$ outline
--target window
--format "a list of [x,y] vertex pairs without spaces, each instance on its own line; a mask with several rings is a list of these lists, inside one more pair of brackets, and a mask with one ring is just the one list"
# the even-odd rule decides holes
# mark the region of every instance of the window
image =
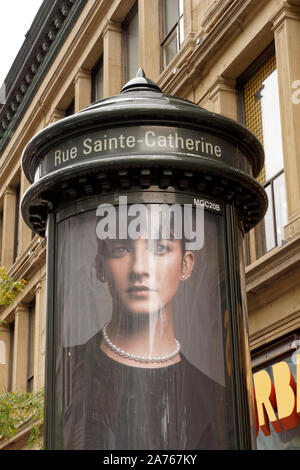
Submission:
[[103,62],[102,57],[101,59],[96,65],[92,71],[92,98],[91,96],[92,102],[94,102],[103,99]]
[[183,0],[162,0],[161,5],[162,31],[161,51],[162,55],[162,68],[166,67],[179,50],[184,38],[183,6]]
[[281,246],[284,242],[284,227],[287,222],[287,208],[282,145],[280,115],[277,72],[276,67],[276,59],[273,53],[255,72],[243,82],[241,88],[243,97],[244,117],[245,125],[257,136],[264,146],[265,156],[265,164],[263,169],[257,179],[264,187],[268,196],[269,204],[268,210],[264,218],[255,229],[255,245],[256,259],[262,256],[267,252],[276,247]]
[[130,12],[123,24],[122,30],[124,50],[125,74],[125,82],[135,77],[139,68],[139,31],[138,12],[137,3],[134,8]]
[[34,335],[35,313],[35,301],[33,301],[29,306],[28,312],[29,318],[28,344],[28,362],[27,385],[27,391],[32,393],[33,389],[33,382],[34,374],[33,370],[34,358]]
[[18,235],[19,227],[19,223],[20,213],[19,215],[20,209],[20,185],[18,185],[16,189],[16,193],[15,210],[15,225],[14,240],[14,244],[13,263],[16,259],[18,254],[19,238]]
[[69,116],[73,115],[75,111],[75,101],[74,98],[66,109],[65,114],[66,117]]
[[9,344],[10,342],[9,351],[9,374],[8,381],[9,379],[8,387],[8,391],[12,390],[13,376],[13,372],[14,352],[14,340],[15,326],[14,322],[13,322],[9,324]]
[[300,450],[300,421],[295,412],[296,397],[297,393],[296,387],[297,375],[297,366],[299,369],[300,351],[300,336],[298,332],[252,354],[253,375],[257,407],[259,430],[257,436],[257,450]]
[[6,345],[4,341],[0,339],[0,365],[5,365],[7,360],[6,355]]

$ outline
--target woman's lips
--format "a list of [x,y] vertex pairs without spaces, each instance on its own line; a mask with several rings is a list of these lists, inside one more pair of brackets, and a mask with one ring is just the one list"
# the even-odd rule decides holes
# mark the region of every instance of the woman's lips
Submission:
[[150,292],[154,292],[157,290],[155,289],[150,289],[150,288],[146,286],[141,286],[136,285],[129,287],[126,291],[127,293],[136,294],[146,294]]
[[133,285],[128,288],[126,292],[130,293],[133,292],[139,292],[148,291],[150,290],[147,286],[141,285],[143,286]]

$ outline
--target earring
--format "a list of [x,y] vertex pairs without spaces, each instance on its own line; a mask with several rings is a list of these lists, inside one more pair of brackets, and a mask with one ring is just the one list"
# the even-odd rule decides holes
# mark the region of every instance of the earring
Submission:
[[185,279],[185,275],[181,275],[181,280],[184,281]]

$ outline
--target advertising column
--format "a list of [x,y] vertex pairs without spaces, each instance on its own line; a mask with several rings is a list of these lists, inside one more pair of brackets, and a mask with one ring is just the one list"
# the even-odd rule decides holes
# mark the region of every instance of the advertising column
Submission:
[[192,103],[162,94],[153,82],[141,76],[126,84],[120,95],[90,106],[83,111],[44,130],[30,142],[24,152],[23,168],[32,185],[23,198],[22,210],[25,220],[39,234],[47,237],[48,263],[46,398],[45,447],[49,449],[114,450],[182,450],[251,448],[255,438],[248,356],[246,309],[240,275],[240,254],[243,235],[262,217],[266,207],[266,196],[252,175],[259,171],[263,158],[261,146],[252,134],[232,121],[210,114]]

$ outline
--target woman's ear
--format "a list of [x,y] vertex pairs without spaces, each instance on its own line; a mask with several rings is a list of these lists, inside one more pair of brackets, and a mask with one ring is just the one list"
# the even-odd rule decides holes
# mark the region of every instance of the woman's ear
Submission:
[[96,267],[97,279],[101,282],[105,283],[106,281],[106,274],[105,263],[103,257],[98,254],[97,253],[95,261]]
[[188,279],[191,275],[193,270],[195,259],[194,255],[192,251],[186,251],[184,254],[182,264],[182,274],[181,278],[183,281]]

